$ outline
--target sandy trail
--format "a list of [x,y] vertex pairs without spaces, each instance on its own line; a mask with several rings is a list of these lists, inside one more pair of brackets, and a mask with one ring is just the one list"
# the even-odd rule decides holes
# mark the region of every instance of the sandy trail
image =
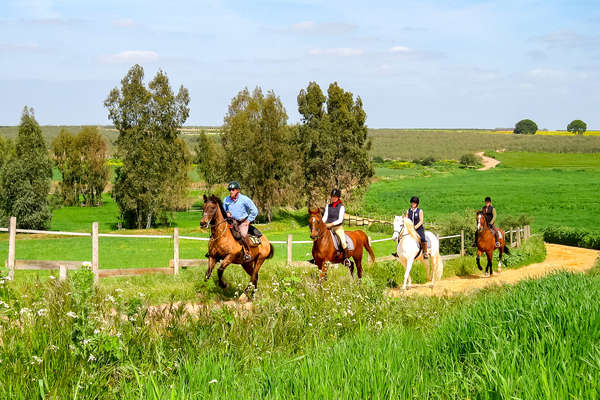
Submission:
[[411,289],[403,292],[398,288],[389,290],[388,294],[393,297],[398,297],[406,295],[429,295],[442,296],[473,292],[493,285],[500,286],[506,284],[514,284],[524,279],[539,278],[558,270],[562,270],[574,272],[585,272],[593,267],[600,253],[596,250],[587,249],[546,243],[547,257],[543,262],[522,267],[518,269],[503,269],[502,274],[495,273],[490,279],[482,274],[448,278],[438,282],[433,289],[427,284],[414,285]]
[[483,152],[479,152],[474,154],[482,158],[483,167],[478,169],[478,170],[482,171],[492,169],[490,168],[495,168],[500,162],[500,161],[490,157],[485,156]]

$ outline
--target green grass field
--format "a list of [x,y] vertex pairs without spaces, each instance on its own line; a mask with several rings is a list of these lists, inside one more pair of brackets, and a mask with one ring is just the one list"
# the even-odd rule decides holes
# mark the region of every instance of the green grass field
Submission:
[[499,168],[507,167],[517,169],[531,168],[542,169],[552,168],[557,169],[600,169],[600,153],[542,153],[518,152],[504,152],[500,153],[494,152],[492,156],[501,162]]

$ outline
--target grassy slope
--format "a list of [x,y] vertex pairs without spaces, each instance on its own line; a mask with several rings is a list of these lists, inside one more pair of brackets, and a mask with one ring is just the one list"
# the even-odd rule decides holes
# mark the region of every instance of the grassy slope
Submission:
[[491,196],[500,216],[504,214],[519,215],[524,214],[534,217],[533,227],[537,228],[555,224],[597,229],[595,219],[590,216],[600,214],[600,205],[597,194],[599,189],[600,175],[596,155],[589,156],[595,160],[593,168],[544,169],[543,171],[535,169],[499,168],[487,171],[459,170],[451,172],[406,171],[404,175],[399,178],[382,179],[372,184],[365,197],[363,209],[364,213],[391,215],[402,213],[408,206],[408,199],[414,195],[419,195],[427,220],[435,220],[453,212],[461,213],[466,209],[474,210],[481,207],[484,196]]
[[563,136],[521,135],[510,135],[485,131],[432,131],[380,129],[382,130],[370,130],[369,134],[373,141],[372,154],[384,158],[409,160],[426,158],[431,156],[438,160],[449,159],[459,159],[463,154],[481,151],[505,149],[509,151],[547,152],[560,153],[595,153],[600,152],[600,136],[579,136],[575,137]]

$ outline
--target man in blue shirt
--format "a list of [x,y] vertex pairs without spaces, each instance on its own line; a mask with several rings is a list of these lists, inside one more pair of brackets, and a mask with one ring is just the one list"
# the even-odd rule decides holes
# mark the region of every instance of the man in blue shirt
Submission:
[[242,259],[245,263],[251,261],[251,257],[249,249],[249,244],[248,231],[250,223],[254,221],[258,214],[258,209],[252,200],[248,197],[240,193],[241,188],[239,182],[233,181],[228,184],[228,188],[230,195],[223,200],[223,206],[228,216],[234,220],[234,227],[238,229],[242,237],[242,245],[243,251]]

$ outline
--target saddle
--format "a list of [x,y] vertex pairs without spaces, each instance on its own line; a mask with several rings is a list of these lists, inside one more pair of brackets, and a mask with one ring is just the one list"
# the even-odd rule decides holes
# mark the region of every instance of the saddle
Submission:
[[[263,235],[254,225],[250,225],[248,229],[248,233],[249,241],[251,247],[258,247],[261,243],[261,238]],[[237,221],[231,219],[227,220],[228,225],[233,237],[241,244],[243,240]]]
[[[343,250],[339,239],[337,235],[332,231],[330,231],[335,249],[340,252]],[[345,235],[347,247],[349,251],[354,251],[355,247],[354,243],[350,237],[345,232]]]

